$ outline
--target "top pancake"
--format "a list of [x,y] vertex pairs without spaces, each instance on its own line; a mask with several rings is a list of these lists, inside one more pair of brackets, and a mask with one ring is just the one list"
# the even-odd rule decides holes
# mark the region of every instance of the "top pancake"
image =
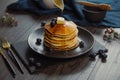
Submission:
[[46,25],[45,23],[45,28],[49,33],[53,35],[64,36],[68,36],[76,31],[76,29],[77,25],[71,21],[65,21],[65,23],[63,24],[55,24],[53,28],[52,26],[51,28],[50,23],[49,21]]

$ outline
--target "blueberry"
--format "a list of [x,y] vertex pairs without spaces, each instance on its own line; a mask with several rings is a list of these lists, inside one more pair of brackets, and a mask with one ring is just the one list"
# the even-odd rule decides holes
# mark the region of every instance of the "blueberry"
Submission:
[[106,58],[104,59],[103,57],[101,60],[102,62],[106,62]]
[[41,23],[41,27],[42,27],[47,23],[44,21],[42,22]]
[[90,59],[91,60],[95,60],[96,55],[97,54],[93,53],[89,55]]
[[40,45],[42,40],[38,38],[36,40],[36,44],[39,45]]
[[100,54],[104,53],[104,50],[101,50],[101,49],[97,52]]
[[84,42],[82,41],[79,42],[79,47],[82,48],[84,47]]
[[103,50],[100,49],[98,52],[99,57],[102,58],[103,56],[107,56],[106,55],[105,53],[107,52],[107,49]]
[[101,55],[102,60],[103,59],[106,59],[107,57],[107,55],[105,53]]
[[57,23],[53,21],[50,23],[51,27],[55,27],[53,26]]

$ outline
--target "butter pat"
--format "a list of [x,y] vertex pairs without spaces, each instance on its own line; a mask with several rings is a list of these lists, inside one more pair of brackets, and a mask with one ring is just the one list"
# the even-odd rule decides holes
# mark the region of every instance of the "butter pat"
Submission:
[[57,17],[57,24],[64,24],[65,23],[65,19],[62,17]]

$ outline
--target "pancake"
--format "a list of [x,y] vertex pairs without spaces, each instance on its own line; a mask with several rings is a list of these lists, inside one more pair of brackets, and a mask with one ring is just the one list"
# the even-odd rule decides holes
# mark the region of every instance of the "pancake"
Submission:
[[76,48],[79,44],[78,35],[78,31],[77,26],[74,22],[70,21],[63,20],[65,19],[63,18],[59,17],[55,20],[57,21],[52,23],[55,23],[54,25],[51,25],[52,22],[53,20],[52,21],[45,24],[44,29],[45,27],[44,38],[44,45],[49,48],[52,48],[54,50],[64,51],[65,50],[70,50]]

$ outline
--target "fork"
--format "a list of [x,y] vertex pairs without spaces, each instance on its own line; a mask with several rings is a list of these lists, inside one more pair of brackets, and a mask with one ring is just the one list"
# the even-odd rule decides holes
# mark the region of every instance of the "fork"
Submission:
[[15,62],[17,67],[23,75],[23,73],[24,73],[20,64],[16,56],[15,57],[15,53],[12,51],[11,46],[11,45],[7,39],[3,39],[2,42],[2,47],[8,51],[9,55],[14,62]]
[[13,67],[7,58],[3,51],[1,47],[0,48],[0,54],[5,62],[7,66],[10,71],[10,72],[15,79],[15,77],[16,73]]

